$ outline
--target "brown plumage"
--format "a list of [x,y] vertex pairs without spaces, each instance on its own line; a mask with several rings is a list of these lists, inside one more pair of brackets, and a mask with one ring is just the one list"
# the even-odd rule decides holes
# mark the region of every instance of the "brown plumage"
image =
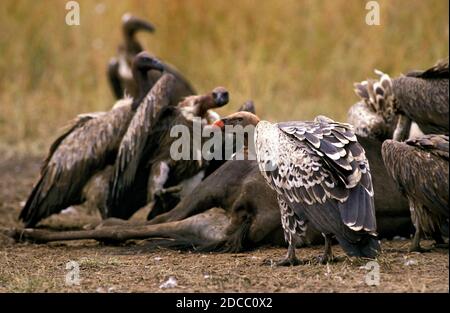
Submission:
[[382,146],[382,156],[388,172],[393,178],[397,184],[400,190],[409,200],[411,215],[416,231],[411,247],[411,251],[421,251],[420,242],[422,235],[426,234],[430,235],[435,239],[437,243],[443,243],[441,232],[441,226],[448,222],[449,213],[448,204],[449,176],[449,145],[448,136],[431,134],[412,139],[405,142],[399,142],[391,140],[386,140]]
[[440,61],[433,67],[425,71],[415,71],[391,80],[388,75],[378,71],[375,72],[381,76],[379,81],[370,80],[355,85],[355,89],[358,95],[370,106],[371,110],[377,113],[391,129],[392,123],[397,123],[392,137],[396,140],[401,141],[405,140],[408,136],[412,122],[416,122],[422,132],[426,134],[430,134],[435,133],[448,135],[449,115],[449,75],[448,58]]
[[352,256],[375,257],[380,249],[376,234],[376,225],[372,181],[368,162],[364,150],[358,142],[349,124],[337,123],[323,116],[318,117],[312,122],[287,122],[275,124],[259,120],[257,116],[246,112],[238,112],[223,119],[216,125],[256,125],[254,138],[256,157],[262,174],[271,188],[277,191],[285,237],[289,245],[288,256],[279,265],[291,265],[301,263],[295,256],[295,242],[299,236],[304,236],[308,222],[325,236],[325,253],[319,261],[328,263],[332,258],[330,237],[335,236],[346,253]]
[[[124,138],[130,138],[125,146],[125,141],[120,147],[113,181],[111,181],[111,193],[108,198],[109,217],[129,218],[134,212],[154,199],[154,194],[165,188],[171,187],[192,179],[199,182],[201,178],[195,180],[195,176],[199,175],[205,164],[202,160],[173,160],[170,155],[170,148],[176,138],[170,136],[170,132],[173,126],[186,126],[192,135],[193,129],[193,117],[205,119],[210,109],[225,105],[228,101],[228,93],[224,87],[218,87],[206,95],[192,96],[186,98],[176,106],[165,104],[158,109],[152,108],[151,115],[146,114],[148,125],[139,122],[130,126]],[[138,134],[135,136],[127,136],[131,133]],[[148,116],[155,117],[150,120]],[[184,192],[188,192],[186,187]]]
[[[108,67],[107,73],[111,88],[116,98],[120,99],[126,94],[135,97],[137,93],[137,85],[133,78],[131,67],[132,60],[143,49],[136,37],[136,33],[141,30],[150,32],[154,32],[154,26],[150,23],[126,13],[122,18],[122,23],[123,41],[118,48],[117,57],[111,58]],[[164,70],[177,78],[177,81],[173,88],[172,95],[172,103],[176,104],[184,97],[195,94],[195,90],[184,76],[172,65],[164,63]],[[148,71],[148,81],[153,86],[161,76],[161,73],[157,71]]]
[[[68,124],[67,128],[53,143],[43,164],[39,181],[34,187],[19,217],[27,227],[33,227],[42,219],[59,212],[69,206],[83,202],[82,191],[84,186],[94,174],[113,162],[122,138],[125,133],[139,103],[139,99],[126,98],[117,102],[110,111],[82,114]],[[144,94],[148,84],[146,73],[151,69],[157,69],[162,70],[160,63],[142,51],[135,59],[133,66],[133,71],[141,89],[139,94]]]

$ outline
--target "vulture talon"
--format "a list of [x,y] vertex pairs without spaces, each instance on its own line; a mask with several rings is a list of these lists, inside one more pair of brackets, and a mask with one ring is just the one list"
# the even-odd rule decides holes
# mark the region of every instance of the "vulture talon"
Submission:
[[306,263],[296,257],[292,257],[294,258],[285,258],[281,260],[277,261],[275,261],[271,259],[265,259],[262,263],[262,265],[274,267],[274,266],[281,267],[294,266],[303,265]]

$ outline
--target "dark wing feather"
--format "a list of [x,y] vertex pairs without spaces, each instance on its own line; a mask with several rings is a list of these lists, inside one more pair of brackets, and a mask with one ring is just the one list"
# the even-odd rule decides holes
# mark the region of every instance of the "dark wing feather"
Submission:
[[324,204],[330,201],[338,201],[343,223],[354,230],[363,230],[375,233],[375,220],[373,198],[373,191],[368,162],[365,156],[364,149],[359,145],[350,125],[335,122],[322,117],[313,122],[298,122],[278,123],[278,127],[287,139],[287,143],[280,142],[282,147],[286,146],[288,151],[282,151],[275,170],[263,173],[279,193],[283,195],[289,203],[306,203],[307,205]]
[[112,159],[116,152],[121,138],[130,120],[131,100],[122,100],[124,104],[106,113],[101,113],[86,115],[82,115],[74,121],[72,126],[53,143],[41,171],[41,176],[38,182],[34,187],[19,217],[24,221],[27,227],[34,227],[40,220],[53,214],[57,213],[71,205],[81,203],[82,189],[91,176],[101,169]]
[[440,136],[430,135],[423,138],[418,138],[404,143],[390,140],[386,140],[382,146],[382,156],[388,172],[397,184],[399,188],[413,203],[422,205],[448,217],[448,204],[449,174],[448,151],[448,136]]
[[439,61],[432,67],[426,70],[422,71],[412,71],[406,74],[406,76],[413,77],[428,79],[439,78],[445,78],[449,79],[450,78],[449,69],[449,59],[447,56],[447,58]]
[[115,169],[113,177],[111,193],[108,200],[111,204],[117,202],[127,191],[132,185],[145,148],[146,143],[150,134],[156,117],[161,108],[168,105],[171,91],[175,81],[175,77],[170,74],[164,74],[157,82],[148,93],[144,99],[140,104],[121,142],[115,164]]

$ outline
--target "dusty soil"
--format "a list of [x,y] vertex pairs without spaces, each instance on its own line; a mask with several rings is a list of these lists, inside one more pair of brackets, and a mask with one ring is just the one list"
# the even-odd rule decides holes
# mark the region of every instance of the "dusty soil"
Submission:
[[[144,240],[121,246],[105,246],[93,241],[54,243],[43,245],[13,242],[8,238],[0,235],[0,292],[195,292],[199,291],[210,292],[359,292],[449,292],[449,259],[448,250],[436,249],[426,254],[407,253],[409,240],[382,241],[383,252],[377,261],[379,266],[379,285],[368,286],[365,279],[371,276],[365,265],[367,261],[345,258],[339,262],[327,265],[308,264],[292,268],[270,267],[261,263],[266,259],[278,259],[284,256],[286,249],[278,247],[263,247],[246,253],[230,254],[204,254],[157,249],[149,251]],[[38,174],[40,161],[38,157],[0,154],[0,228],[21,226],[17,220],[20,209]],[[88,212],[78,209],[73,212],[50,218],[43,225],[55,228],[71,228],[99,222],[97,212]],[[66,284],[66,278],[73,278],[73,271],[65,268],[71,260],[79,264],[79,285]],[[322,247],[297,249],[298,257],[309,258],[320,254]],[[172,288],[160,288],[171,277],[175,278],[176,286]],[[334,253],[339,256],[344,255],[340,247],[334,246]],[[423,241],[424,246],[432,245],[430,241]]]

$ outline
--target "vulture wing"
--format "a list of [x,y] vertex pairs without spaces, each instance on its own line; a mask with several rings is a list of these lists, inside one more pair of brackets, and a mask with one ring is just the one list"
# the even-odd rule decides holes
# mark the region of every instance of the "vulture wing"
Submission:
[[[332,210],[337,207],[340,213],[340,217],[344,224],[356,231],[362,230],[375,233],[376,226],[373,197],[373,190],[369,166],[364,150],[357,141],[350,125],[338,123],[323,117],[318,117],[315,122],[293,122],[277,124],[278,130],[278,143],[272,142],[270,150],[276,147],[275,158],[269,155],[274,155],[274,151],[261,151],[262,146],[268,146],[259,144],[257,139],[258,159],[263,174],[278,193],[282,195],[289,203],[312,206],[319,210]],[[264,152],[270,157],[265,159]],[[260,134],[257,126],[257,138]]]
[[131,112],[131,99],[121,101],[130,105],[121,105],[106,113],[98,113],[81,115],[71,123],[65,132],[51,145],[49,153],[42,167],[40,179],[33,189],[21,213],[19,218],[24,221],[27,227],[34,227],[40,220],[53,214],[57,213],[71,205],[81,203],[82,188],[93,174],[109,163],[115,154],[121,138],[126,129],[129,119]]
[[170,74],[164,74],[152,88],[139,106],[121,142],[116,160],[111,192],[109,196],[108,202],[114,204],[119,203],[121,198],[129,189],[132,185],[147,142],[157,115],[161,108],[169,104],[170,96],[171,91],[175,82],[175,77]]
[[428,135],[403,142],[387,140],[382,144],[382,156],[389,174],[391,175],[401,191],[411,200],[416,203],[420,203],[430,209],[435,209],[448,217],[449,160],[449,145],[448,136],[438,135]]
[[449,59],[447,56],[447,58],[439,61],[432,67],[426,70],[422,71],[412,71],[406,74],[406,76],[413,77],[428,79],[439,78],[445,78],[449,79],[450,78],[449,69]]

